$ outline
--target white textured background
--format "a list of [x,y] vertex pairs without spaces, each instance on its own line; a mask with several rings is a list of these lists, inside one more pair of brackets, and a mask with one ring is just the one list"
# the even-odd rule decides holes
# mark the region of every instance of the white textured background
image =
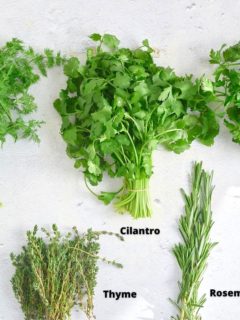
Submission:
[[[209,288],[228,290],[240,290],[240,169],[240,146],[233,144],[229,134],[223,129],[213,148],[206,148],[195,142],[190,150],[179,156],[161,149],[154,153],[154,174],[150,184],[154,208],[154,216],[152,220],[134,221],[127,215],[121,216],[116,214],[111,206],[106,207],[92,197],[86,190],[80,173],[73,168],[73,162],[65,155],[65,146],[59,134],[60,119],[51,105],[64,85],[64,78],[59,70],[49,72],[49,77],[43,80],[32,89],[39,106],[38,117],[47,121],[40,133],[42,141],[40,145],[25,141],[15,144],[10,140],[0,152],[0,198],[4,205],[0,212],[0,320],[22,320],[23,316],[11,290],[10,279],[14,271],[10,263],[9,256],[10,251],[18,252],[25,239],[25,231],[37,224],[47,226],[55,222],[65,231],[75,224],[83,231],[90,227],[118,232],[121,226],[131,225],[137,227],[161,227],[161,237],[136,237],[127,236],[124,244],[106,237],[102,242],[102,254],[118,260],[126,266],[120,271],[101,263],[95,298],[95,313],[98,320],[169,320],[175,313],[174,307],[168,302],[168,297],[176,298],[179,272],[171,253],[172,245],[179,240],[177,229],[177,221],[182,211],[183,203],[178,189],[183,186],[187,187],[187,178],[193,160],[203,160],[206,168],[215,170],[214,182],[216,186],[213,205],[215,222],[212,239],[221,242],[212,253],[201,290],[209,295]],[[89,43],[87,36],[94,32],[115,34],[121,39],[123,45],[134,47],[138,45],[142,39],[148,38],[153,46],[161,49],[161,56],[158,62],[175,68],[179,74],[190,73],[197,75],[211,72],[208,63],[208,53],[211,48],[219,48],[223,42],[230,44],[239,40],[240,20],[240,1],[227,0],[120,0],[50,0],[0,0],[0,41],[1,45],[12,37],[18,37],[39,50],[48,47],[70,54],[80,54]],[[203,319],[210,320],[236,320],[240,314],[239,298],[209,298],[202,313]],[[122,291],[137,291],[139,297],[135,300],[121,301],[105,300],[101,291],[107,289]],[[102,188],[110,188],[115,182],[106,181]],[[80,319],[79,314],[75,313],[71,319]]]

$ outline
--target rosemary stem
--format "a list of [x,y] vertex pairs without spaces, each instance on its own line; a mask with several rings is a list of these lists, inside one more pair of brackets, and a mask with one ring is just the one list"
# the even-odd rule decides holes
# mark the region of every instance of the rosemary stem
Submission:
[[182,273],[180,284],[180,292],[177,300],[174,304],[178,307],[178,316],[171,319],[180,320],[197,320],[201,319],[199,313],[206,300],[205,295],[199,297],[199,288],[203,278],[203,274],[206,268],[209,254],[216,243],[210,242],[210,232],[213,225],[211,206],[211,201],[213,188],[212,183],[212,174],[205,172],[202,168],[202,163],[195,163],[191,180],[191,192],[188,196],[183,190],[183,194],[185,202],[185,213],[180,217],[179,224],[179,231],[182,237],[182,242],[174,246],[173,251]]

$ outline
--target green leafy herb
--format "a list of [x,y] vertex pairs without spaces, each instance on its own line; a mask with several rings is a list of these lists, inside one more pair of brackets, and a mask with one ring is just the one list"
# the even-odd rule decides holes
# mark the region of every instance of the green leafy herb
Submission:
[[98,198],[107,204],[112,200],[116,198],[115,205],[119,212],[129,211],[134,218],[151,217],[151,206],[149,196],[149,180],[153,172],[152,163],[152,153],[156,148],[158,144],[162,144],[169,150],[179,153],[189,148],[193,140],[197,139],[206,145],[211,145],[219,129],[214,113],[207,105],[214,97],[211,88],[211,84],[201,79],[192,80],[191,76],[178,77],[171,68],[164,68],[155,64],[151,55],[152,50],[147,40],[143,41],[142,47],[134,50],[118,47],[119,41],[116,37],[108,34],[103,35],[93,34],[89,38],[100,43],[95,50],[91,48],[87,50],[87,60],[85,64],[81,64],[77,58],[70,58],[63,69],[68,77],[66,89],[61,91],[60,98],[55,101],[55,107],[62,118],[61,134],[67,145],[67,154],[74,159],[76,168],[83,168],[86,180],[93,186],[97,185],[102,180],[104,171],[112,177],[122,177],[124,181],[121,190],[115,193],[102,193]]
[[207,260],[212,249],[217,244],[210,241],[210,234],[213,224],[212,217],[211,204],[213,187],[212,186],[212,175],[204,171],[201,163],[196,163],[194,166],[191,185],[192,190],[189,196],[184,191],[183,193],[185,201],[185,214],[180,218],[179,225],[179,229],[183,242],[176,245],[173,250],[175,256],[182,273],[182,278],[179,284],[180,291],[177,302],[173,302],[176,306],[178,310],[178,314],[176,317],[172,317],[173,320],[201,320],[200,311],[206,300],[206,295],[199,297],[199,288],[202,281],[203,274],[207,265]]
[[224,117],[224,123],[231,133],[233,137],[233,141],[240,144],[240,68],[240,42],[234,45],[227,48],[225,44],[218,51],[211,50],[210,55],[210,64],[216,64],[217,66],[214,73],[215,78],[214,85],[214,90],[217,98],[216,100],[221,103],[224,107],[223,115]]
[[101,232],[94,232],[90,229],[86,234],[80,235],[76,228],[65,236],[61,235],[55,224],[52,232],[42,229],[47,240],[37,236],[37,225],[33,231],[27,231],[27,244],[18,255],[11,254],[12,262],[16,270],[12,280],[12,284],[15,295],[21,306],[26,320],[64,320],[69,319],[72,309],[75,305],[80,307],[85,312],[89,319],[93,317],[93,305],[94,289],[96,285],[96,277],[98,269],[97,264],[98,260],[100,259],[117,267],[123,267],[118,263],[98,257],[100,247],[98,241],[100,235],[104,234],[116,235],[121,241],[123,238],[117,234],[109,233],[105,231]]
[[0,143],[2,144],[6,141],[6,137],[9,135],[13,137],[15,141],[22,138],[28,138],[38,142],[39,140],[37,133],[38,128],[41,126],[42,122],[37,120],[29,119],[29,115],[36,110],[37,107],[33,97],[28,91],[31,85],[35,83],[39,80],[39,74],[46,76],[47,70],[55,65],[60,65],[62,61],[60,54],[54,55],[53,51],[48,49],[45,50],[44,54],[35,53],[32,48],[25,48],[22,42],[18,39],[14,39],[0,48]]

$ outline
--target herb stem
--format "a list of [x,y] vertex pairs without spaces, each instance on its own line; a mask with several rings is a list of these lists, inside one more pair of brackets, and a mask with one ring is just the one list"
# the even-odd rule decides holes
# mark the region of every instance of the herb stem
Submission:
[[177,317],[173,317],[174,320],[197,320],[201,319],[199,313],[206,300],[205,294],[200,298],[198,292],[207,264],[207,260],[213,247],[217,244],[210,242],[210,232],[213,225],[211,206],[212,193],[213,189],[212,184],[212,173],[210,174],[206,172],[202,169],[202,163],[194,163],[191,185],[192,190],[189,196],[183,190],[183,194],[185,202],[185,213],[181,217],[179,221],[179,231],[182,237],[182,242],[174,246],[173,251],[182,273],[181,281],[179,285],[180,291],[176,304],[179,314]]
[[4,111],[10,122],[12,125],[13,121],[12,118],[9,112],[10,111],[6,111],[8,110],[1,104],[0,106]]
[[131,214],[135,219],[151,217],[152,211],[150,198],[149,191],[149,178],[137,178],[134,180],[130,179],[130,180],[125,179],[124,186],[122,193],[118,196],[118,200],[115,204],[115,207],[118,212],[123,213],[127,211],[131,213]]
[[98,193],[97,195],[89,186],[87,182],[86,176],[84,174],[84,181],[87,188],[94,196],[98,197]]
[[128,136],[133,148],[134,153],[137,166],[139,164],[139,160],[138,155],[136,150],[135,145],[130,134],[126,128],[124,127],[125,130],[124,130]]
[[153,138],[157,138],[165,134],[178,131],[184,131],[181,129],[170,129],[168,130],[167,130],[163,132],[160,133]]

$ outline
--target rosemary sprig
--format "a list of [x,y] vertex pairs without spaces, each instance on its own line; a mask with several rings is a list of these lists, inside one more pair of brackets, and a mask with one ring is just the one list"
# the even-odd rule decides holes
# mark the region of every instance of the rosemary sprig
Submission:
[[96,285],[96,276],[98,271],[97,262],[100,259],[121,269],[122,265],[114,261],[110,261],[104,258],[99,257],[100,246],[98,242],[100,235],[110,233],[106,232],[95,232],[89,229],[86,234],[80,234],[76,228],[65,236],[61,235],[56,225],[53,225],[52,232],[42,229],[46,239],[37,236],[38,227],[35,225],[34,231],[27,231],[27,244],[19,255],[11,254],[12,262],[16,269],[15,273],[12,279],[12,284],[15,295],[21,306],[26,320],[62,320],[69,319],[71,311],[74,305],[79,306],[85,313],[89,319],[93,319],[93,306],[94,289]]
[[207,260],[212,249],[217,244],[210,241],[210,232],[213,225],[211,206],[213,188],[212,183],[212,176],[214,175],[203,170],[202,163],[194,163],[191,185],[192,190],[189,196],[183,190],[183,194],[185,202],[185,212],[181,217],[179,223],[179,230],[181,234],[183,242],[178,244],[173,248],[173,252],[176,258],[182,273],[182,278],[179,284],[180,293],[176,302],[173,302],[178,310],[178,316],[170,318],[176,320],[201,320],[200,311],[206,300],[206,295],[200,296],[198,291],[203,278],[203,274],[207,265]]

